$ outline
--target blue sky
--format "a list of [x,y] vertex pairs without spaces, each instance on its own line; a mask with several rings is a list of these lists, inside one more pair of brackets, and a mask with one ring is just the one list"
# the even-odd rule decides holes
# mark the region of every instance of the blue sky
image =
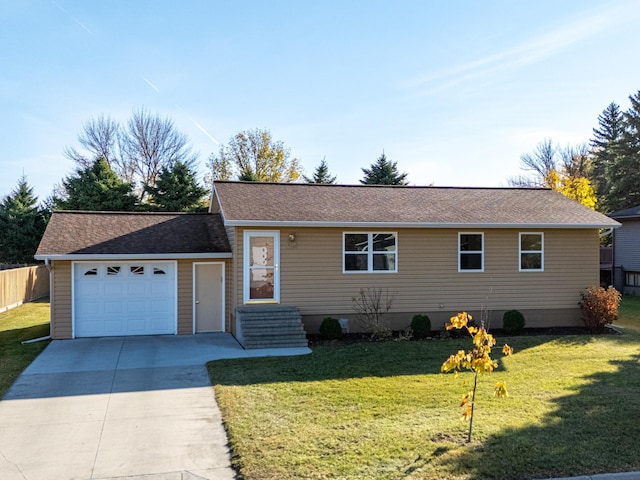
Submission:
[[506,178],[519,174],[519,157],[547,137],[563,145],[588,141],[599,113],[613,100],[626,110],[629,96],[640,90],[640,8],[635,1],[542,0],[533,2],[460,0],[372,1],[135,1],[3,0],[0,12],[0,168],[0,198],[12,191],[23,172],[41,200],[50,194],[53,186],[75,168],[63,155],[64,146],[75,146],[83,123],[103,113],[123,122],[139,107],[171,117],[179,130],[189,135],[202,163],[237,131],[267,127],[275,139],[282,140],[310,174],[324,156],[340,183],[356,183],[383,150],[416,185],[461,186],[506,186]]

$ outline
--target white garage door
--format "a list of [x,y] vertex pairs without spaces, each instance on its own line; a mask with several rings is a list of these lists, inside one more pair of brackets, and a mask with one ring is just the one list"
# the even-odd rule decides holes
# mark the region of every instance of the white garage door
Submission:
[[74,263],[74,287],[73,291],[74,319],[74,333],[76,337],[114,336],[168,334],[176,334],[176,271],[174,262],[127,262],[87,263]]

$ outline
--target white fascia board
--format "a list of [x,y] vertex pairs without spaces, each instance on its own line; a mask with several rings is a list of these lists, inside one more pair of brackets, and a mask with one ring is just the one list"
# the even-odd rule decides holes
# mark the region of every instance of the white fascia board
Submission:
[[239,227],[267,227],[271,228],[312,227],[364,228],[405,228],[440,229],[444,228],[455,229],[585,229],[616,228],[621,225],[601,224],[565,224],[551,223],[547,224],[527,223],[441,223],[415,222],[329,222],[307,221],[268,221],[246,220],[229,220],[225,222],[228,226]]
[[102,260],[164,260],[187,259],[215,259],[232,258],[232,253],[194,253],[190,254],[180,253],[170,254],[172,253],[162,254],[68,254],[36,255],[33,257],[37,260],[93,260],[97,261]]

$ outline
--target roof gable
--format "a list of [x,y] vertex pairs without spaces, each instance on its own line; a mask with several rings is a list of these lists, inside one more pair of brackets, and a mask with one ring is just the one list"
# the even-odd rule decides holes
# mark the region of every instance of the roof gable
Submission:
[[227,237],[220,216],[216,214],[146,213],[55,211],[52,216],[36,253],[37,258],[68,255],[154,255],[227,253],[231,251]]
[[231,225],[275,225],[279,224],[320,225],[381,225],[415,227],[472,227],[497,228],[501,227],[598,228],[619,226],[617,222],[549,189],[438,187],[355,185],[285,184],[240,182],[215,182],[214,189],[225,223]]

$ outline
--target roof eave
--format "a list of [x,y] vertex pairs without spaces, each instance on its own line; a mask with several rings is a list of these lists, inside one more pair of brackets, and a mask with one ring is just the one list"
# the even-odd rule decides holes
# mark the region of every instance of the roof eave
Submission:
[[617,228],[621,225],[618,221],[604,224],[598,223],[594,224],[580,223],[570,224],[562,223],[451,223],[409,222],[337,222],[315,221],[273,221],[251,220],[226,220],[224,225],[235,227],[325,227],[352,228],[414,228],[431,229],[442,228],[465,229],[559,229],[586,229]]
[[232,252],[219,252],[217,253],[211,252],[209,253],[172,253],[150,254],[59,254],[38,254],[33,257],[37,260],[96,260],[139,260],[194,259],[215,259],[232,258]]

